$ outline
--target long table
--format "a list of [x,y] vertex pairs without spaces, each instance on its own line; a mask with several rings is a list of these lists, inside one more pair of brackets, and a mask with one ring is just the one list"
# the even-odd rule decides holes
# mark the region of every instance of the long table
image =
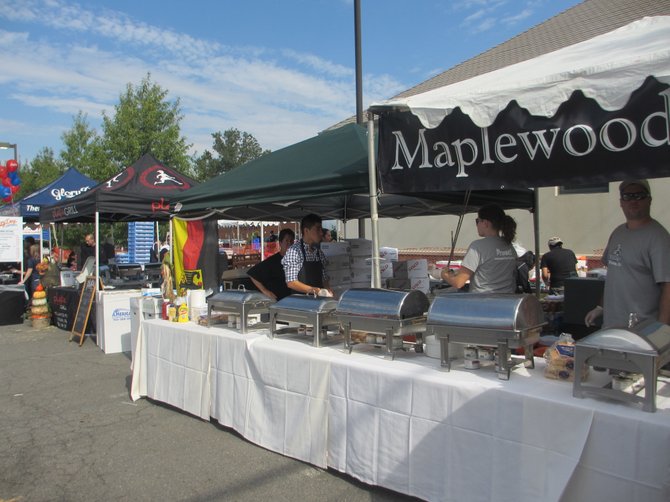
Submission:
[[232,330],[155,320],[142,320],[133,362],[132,399],[145,396],[167,403],[208,421],[211,417],[265,448],[323,467],[331,467],[366,482],[429,500],[470,500],[561,501],[605,499],[609,501],[670,501],[670,384],[660,383],[656,413],[647,413],[622,402],[572,398],[572,384],[543,378],[544,361],[536,358],[536,369],[515,368],[509,381],[500,381],[491,367],[469,372],[455,365],[449,373],[442,370],[437,360],[412,352],[399,354],[394,361],[386,360],[378,349],[357,349],[350,355],[339,345],[314,348],[306,339],[268,338],[264,329],[244,335]]

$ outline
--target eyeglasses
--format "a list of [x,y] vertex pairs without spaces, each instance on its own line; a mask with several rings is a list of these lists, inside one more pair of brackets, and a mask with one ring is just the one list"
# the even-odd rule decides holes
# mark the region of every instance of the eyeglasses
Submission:
[[650,195],[646,192],[630,192],[626,193],[622,193],[621,196],[621,200],[626,201],[633,201],[633,200],[637,201],[644,200],[650,197]]

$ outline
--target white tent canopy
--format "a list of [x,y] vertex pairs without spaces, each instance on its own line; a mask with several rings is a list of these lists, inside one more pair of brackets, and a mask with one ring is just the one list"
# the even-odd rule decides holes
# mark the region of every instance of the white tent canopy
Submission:
[[[554,186],[558,180],[570,179],[574,182],[602,182],[600,178],[619,179],[634,173],[638,177],[656,177],[668,175],[667,152],[670,134],[667,117],[670,98],[668,89],[659,91],[649,79],[654,77],[661,87],[670,84],[670,15],[644,18],[602,35],[534,58],[465,80],[411,96],[393,99],[371,105],[370,112],[381,114],[380,123],[378,167],[370,154],[370,180],[374,179],[378,168],[384,191],[388,193],[411,193],[515,186],[512,183],[523,183],[527,186]],[[540,140],[551,127],[551,134],[557,135],[565,125],[550,125],[546,120],[560,117],[566,103],[571,102],[568,112],[583,111],[589,108],[588,99],[593,99],[604,112],[592,119],[601,123],[611,118],[605,115],[629,107],[636,108],[641,91],[651,85],[656,93],[655,107],[647,118],[639,119],[646,138],[633,144],[636,132],[627,130],[630,121],[622,118],[612,121],[631,134],[624,138],[624,147],[612,143],[608,136],[597,149],[590,143],[578,152],[569,141],[563,143],[563,148],[545,149],[543,155],[535,155],[539,149],[526,148],[526,156],[520,146],[530,133]],[[490,154],[487,128],[499,129],[490,143],[500,150]],[[479,131],[475,131],[454,112],[457,108]],[[582,129],[593,135],[588,126],[577,125],[569,129]],[[373,241],[377,234],[376,221],[372,216]],[[371,216],[375,201],[371,183]],[[647,131],[653,117],[654,133]],[[402,115],[415,116],[417,120],[406,120]],[[578,112],[569,118],[583,118]],[[371,137],[373,123],[370,119],[369,128]],[[471,156],[463,161],[464,151]],[[379,273],[373,273],[377,285]],[[536,249],[538,248],[536,216]],[[504,129],[510,124],[517,129]],[[418,131],[422,125],[428,131]]]
[[652,75],[661,82],[670,83],[670,15],[644,18],[602,35],[537,57],[459,82],[409,97],[393,99],[371,105],[370,109],[375,112],[391,109],[410,110],[427,129],[437,127],[457,106],[480,127],[489,127],[512,99],[533,115],[551,117],[575,90],[581,90],[587,97],[595,99],[604,110],[618,110],[626,104],[632,92],[640,87],[648,76]]

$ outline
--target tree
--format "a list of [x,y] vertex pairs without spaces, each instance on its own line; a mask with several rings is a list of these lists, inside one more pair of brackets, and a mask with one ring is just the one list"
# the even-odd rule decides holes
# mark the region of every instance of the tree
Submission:
[[18,200],[42,188],[62,175],[66,169],[65,165],[54,157],[54,151],[50,148],[44,147],[35,157],[32,161],[24,163],[21,167],[20,177],[21,181],[20,189],[14,197],[14,200]]
[[119,104],[115,106],[114,117],[109,117],[103,111],[103,135],[102,144],[103,150],[115,170],[110,175],[131,164],[146,153],[151,153],[160,161],[183,172],[187,172],[189,167],[189,159],[187,152],[190,146],[181,134],[180,123],[183,117],[181,113],[180,100],[172,102],[167,101],[167,91],[151,81],[150,73],[137,87],[129,83],[124,94],[121,95]]
[[221,133],[220,131],[212,134],[213,140],[213,149],[217,156],[215,156],[207,149],[200,157],[194,159],[195,175],[201,182],[218,175],[231,170],[239,166],[271,152],[268,150],[263,150],[259,143],[254,136],[246,132],[242,132],[235,128],[231,128]]
[[113,165],[104,153],[101,140],[96,130],[89,125],[86,115],[80,111],[73,119],[73,124],[70,130],[63,133],[61,137],[65,148],[61,151],[60,156],[62,163],[67,167],[73,167],[95,180],[102,181],[110,177],[116,172]]

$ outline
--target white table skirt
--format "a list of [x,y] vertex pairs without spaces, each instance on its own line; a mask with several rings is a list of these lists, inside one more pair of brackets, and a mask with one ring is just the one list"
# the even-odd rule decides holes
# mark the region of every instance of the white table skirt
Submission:
[[[357,349],[347,355],[340,346],[315,348],[304,341],[282,338],[269,339],[263,330],[244,335],[226,329],[148,320],[142,322],[133,376],[133,398],[145,395],[171,404],[206,419],[208,414],[263,447],[323,467],[330,467],[370,483],[429,500],[487,500],[544,501],[557,500],[670,501],[670,385],[660,384],[656,413],[647,413],[627,404],[590,398],[572,398],[572,384],[543,378],[544,361],[536,358],[536,369],[516,368],[508,381],[499,381],[491,367],[469,372],[456,365],[450,373],[440,369],[438,360],[413,353],[400,353],[394,361],[385,360],[377,349]],[[146,390],[140,385],[142,368],[146,368]]]

